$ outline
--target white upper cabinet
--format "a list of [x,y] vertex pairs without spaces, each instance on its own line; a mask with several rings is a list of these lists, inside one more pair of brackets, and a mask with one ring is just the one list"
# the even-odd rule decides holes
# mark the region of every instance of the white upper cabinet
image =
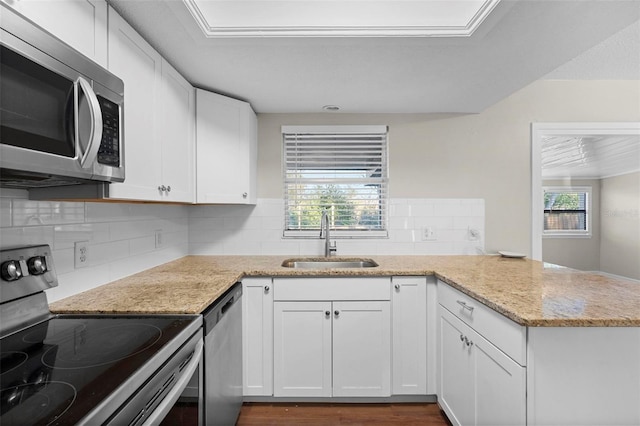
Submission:
[[124,124],[126,177],[124,183],[111,184],[110,197],[115,199],[193,203],[194,184],[193,180],[194,118],[194,89],[129,25],[114,11],[114,10],[109,7],[109,70],[121,78],[125,86]]
[[256,204],[257,139],[257,120],[256,115],[248,103],[196,88],[197,157],[196,164],[196,203]]
[[162,147],[162,175],[161,188],[163,184],[167,189],[161,195],[163,200],[174,202],[182,202],[193,203],[195,198],[195,171],[194,167],[195,159],[195,89],[167,62],[163,59],[162,64],[161,112],[162,121],[158,124],[161,132],[160,136]]
[[107,64],[107,4],[105,0],[63,0],[59,1],[43,0],[4,0],[4,2],[89,58],[106,68]]

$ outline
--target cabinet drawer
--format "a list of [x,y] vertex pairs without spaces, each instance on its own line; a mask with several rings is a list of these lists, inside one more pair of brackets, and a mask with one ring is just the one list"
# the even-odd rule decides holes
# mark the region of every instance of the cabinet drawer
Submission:
[[305,278],[293,277],[291,278],[274,278],[274,300],[281,301],[315,301],[340,300],[344,301],[359,300],[390,300],[391,288],[389,277],[363,277],[343,278],[323,277]]
[[526,328],[500,314],[469,296],[453,288],[442,281],[438,281],[438,300],[441,305],[505,353],[522,366],[526,366]]

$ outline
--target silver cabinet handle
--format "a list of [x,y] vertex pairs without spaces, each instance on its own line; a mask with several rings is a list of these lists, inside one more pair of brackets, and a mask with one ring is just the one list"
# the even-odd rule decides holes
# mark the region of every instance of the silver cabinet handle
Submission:
[[465,336],[465,343],[468,348],[470,346],[473,345],[473,342],[470,340]]
[[461,306],[466,310],[470,311],[471,313],[474,309],[474,307],[472,306],[467,305],[466,302],[459,300],[457,300],[457,303]]
[[331,314],[330,311],[326,310],[328,311],[325,311],[326,318],[327,316],[328,318]]
[[335,316],[339,316],[340,312],[337,310],[334,311]]
[[89,139],[86,147],[80,159],[80,166],[83,168],[88,168],[92,166],[98,154],[102,138],[103,125],[101,108],[96,95],[93,90],[89,82],[82,77],[78,77],[74,84],[75,108],[74,114],[76,146],[82,151],[82,143],[80,140],[80,127],[82,124],[79,119],[80,109],[80,90],[84,93],[89,112],[91,116],[89,135]]
[[398,291],[400,290],[400,286],[399,284],[395,284],[394,288]]
[[163,185],[159,186],[158,185],[158,190],[162,192],[165,192],[166,191],[166,187]]
[[463,341],[464,341],[465,337],[461,334],[460,335],[460,340]]
[[167,186],[166,190],[168,191],[166,192],[170,192],[171,190],[171,186]]
[[246,193],[245,191],[242,195],[242,197],[246,199],[248,195],[247,191]]
[[270,291],[270,287],[267,285],[268,286],[264,286],[264,290],[265,292],[269,292]]

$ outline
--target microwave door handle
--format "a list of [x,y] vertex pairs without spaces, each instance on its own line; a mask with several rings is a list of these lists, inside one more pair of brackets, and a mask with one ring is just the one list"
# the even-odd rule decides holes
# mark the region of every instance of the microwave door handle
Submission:
[[76,88],[75,105],[75,130],[76,142],[81,152],[81,144],[79,132],[79,106],[80,96],[79,89],[83,92],[87,101],[91,118],[89,140],[86,149],[80,159],[80,166],[83,168],[88,168],[92,166],[96,159],[102,138],[102,132],[103,126],[101,109],[97,97],[88,81],[81,77],[78,77],[75,84]]

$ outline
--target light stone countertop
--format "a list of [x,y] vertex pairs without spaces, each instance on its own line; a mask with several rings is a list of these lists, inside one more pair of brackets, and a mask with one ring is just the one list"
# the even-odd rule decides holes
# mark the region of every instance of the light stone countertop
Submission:
[[499,256],[364,256],[376,261],[380,265],[374,268],[318,270],[285,268],[280,266],[287,256],[188,256],[53,303],[49,306],[53,313],[124,313],[195,314],[202,312],[231,286],[246,276],[284,277],[293,276],[408,276],[433,275],[520,324],[527,326],[640,326],[640,284],[634,281],[611,278],[525,259],[504,258]]

